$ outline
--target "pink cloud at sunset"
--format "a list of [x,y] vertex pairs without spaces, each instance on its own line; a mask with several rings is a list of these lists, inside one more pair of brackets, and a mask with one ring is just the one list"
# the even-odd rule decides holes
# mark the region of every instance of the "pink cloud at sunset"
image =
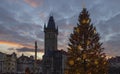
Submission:
[[23,0],[31,6],[34,7],[36,7],[42,4],[43,2],[43,0]]

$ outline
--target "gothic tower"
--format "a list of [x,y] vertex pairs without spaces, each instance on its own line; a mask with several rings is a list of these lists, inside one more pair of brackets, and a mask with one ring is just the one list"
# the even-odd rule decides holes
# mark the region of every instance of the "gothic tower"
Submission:
[[52,51],[57,50],[57,40],[58,32],[58,28],[56,28],[55,23],[53,16],[50,16],[47,26],[45,24],[44,27],[45,39],[44,37],[45,41],[44,39],[45,43],[44,45],[46,46],[44,46],[45,48],[45,55],[50,55]]
[[43,56],[42,65],[42,74],[63,74],[64,73],[64,69],[63,62],[64,61],[63,58],[64,55],[63,55],[62,51],[58,50],[57,45],[57,39],[58,33],[58,29],[55,25],[55,22],[53,16],[50,16],[48,22],[47,26],[45,25],[44,24],[44,29],[45,37],[44,35],[45,39],[44,37],[45,41],[44,39],[45,43],[44,42],[45,47],[44,45],[45,52]]
[[45,48],[44,52],[42,66],[42,74],[53,74],[54,70],[54,63],[53,65],[54,57],[54,52],[57,51],[57,40],[58,32],[58,28],[56,28],[55,23],[53,16],[50,16],[48,22],[47,27],[45,24],[44,27],[44,42],[45,40],[44,45],[44,50]]

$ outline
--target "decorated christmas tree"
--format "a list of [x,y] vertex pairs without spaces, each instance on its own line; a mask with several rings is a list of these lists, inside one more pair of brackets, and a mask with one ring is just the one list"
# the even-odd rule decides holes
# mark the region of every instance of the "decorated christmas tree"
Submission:
[[67,70],[65,70],[65,74],[108,74],[107,67],[108,67],[106,58],[105,53],[103,53],[104,48],[102,47],[102,43],[100,41],[100,37],[98,33],[96,32],[96,28],[91,23],[91,19],[89,18],[89,14],[87,10],[85,9],[87,8],[83,8],[83,9],[79,16],[77,27],[74,27],[74,31],[73,32],[70,36],[69,40],[68,49],[67,64]]

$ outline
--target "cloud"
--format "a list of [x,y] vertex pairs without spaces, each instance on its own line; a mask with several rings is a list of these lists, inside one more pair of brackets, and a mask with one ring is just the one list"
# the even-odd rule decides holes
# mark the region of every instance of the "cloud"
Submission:
[[[42,30],[42,26],[38,24],[37,24],[34,22],[32,22],[32,18],[33,19],[31,15],[28,15],[31,13],[21,11],[20,11],[22,9],[19,10],[17,10],[21,12],[18,12],[15,11],[15,9],[13,10],[9,4],[8,2],[4,2],[4,4],[8,4],[9,7],[8,8],[5,6],[1,4],[0,7],[0,17],[1,15],[0,20],[0,40],[6,41],[13,42],[26,46],[32,46],[35,40],[39,41],[38,42],[40,41],[40,45],[42,46],[41,41],[43,37]],[[19,17],[18,14],[18,13],[19,13]],[[14,8],[14,6],[12,7]],[[14,13],[15,12],[17,13]],[[42,35],[39,35],[40,34]]]
[[120,14],[118,14],[114,16],[113,17],[106,21],[101,21],[98,25],[97,23],[97,27],[101,35],[102,39],[103,45],[105,48],[106,49],[105,52],[109,54],[107,55],[111,55],[114,56],[119,55],[120,51],[119,52],[120,46],[119,47],[120,43],[120,38],[119,40],[120,36],[120,23],[119,18],[120,20]]
[[98,29],[103,36],[105,37],[109,36],[113,36],[120,33],[120,28],[119,30],[120,26],[120,20],[119,22],[120,17],[120,14],[119,14],[115,16],[106,21],[102,21],[97,25]]
[[[24,47],[22,48],[15,49],[18,51],[16,52],[35,52],[35,49],[31,48]],[[36,51],[40,52],[43,52],[43,49],[39,49]]]
[[43,0],[24,0],[25,2],[29,4],[29,5],[33,7],[37,7],[41,5],[43,2]]
[[13,42],[4,41],[0,41],[0,45],[4,45],[16,47],[23,47],[23,45]]

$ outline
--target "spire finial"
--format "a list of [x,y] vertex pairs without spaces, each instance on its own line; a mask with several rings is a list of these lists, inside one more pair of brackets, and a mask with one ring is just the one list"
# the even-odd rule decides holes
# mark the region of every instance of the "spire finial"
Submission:
[[82,0],[82,6],[83,10],[85,7],[86,9],[85,4],[84,0]]
[[50,17],[53,16],[53,12],[51,11],[49,15]]
[[53,13],[54,9],[52,8],[50,8],[50,12],[49,16],[53,16]]

